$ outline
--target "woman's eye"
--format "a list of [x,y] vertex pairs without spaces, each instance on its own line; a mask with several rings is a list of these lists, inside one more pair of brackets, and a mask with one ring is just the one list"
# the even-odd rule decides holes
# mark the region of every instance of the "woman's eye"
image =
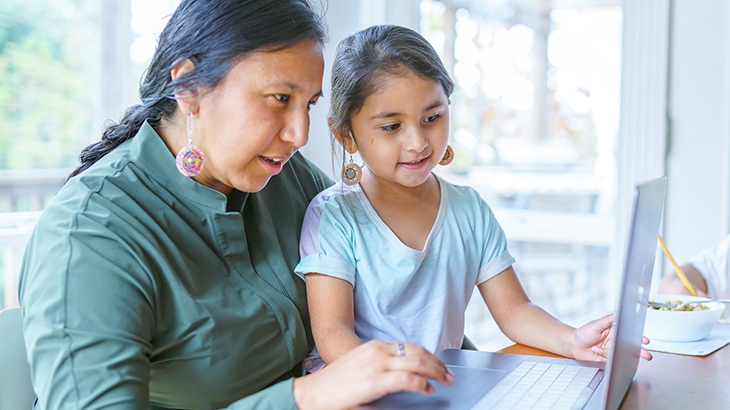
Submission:
[[440,114],[437,114],[430,116],[426,118],[426,122],[433,122],[437,120],[437,119],[442,117],[441,116]]
[[391,125],[386,125],[381,127],[382,130],[389,132],[397,130],[401,126],[398,124],[389,124]]
[[290,98],[290,96],[286,94],[275,94],[274,96],[278,101],[283,102],[288,102]]
[[307,103],[307,107],[310,108],[315,105],[317,104],[317,100],[311,100]]

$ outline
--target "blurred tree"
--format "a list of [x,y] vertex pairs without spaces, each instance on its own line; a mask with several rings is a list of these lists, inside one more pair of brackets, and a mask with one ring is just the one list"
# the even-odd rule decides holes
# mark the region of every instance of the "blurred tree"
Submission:
[[0,169],[64,168],[76,165],[79,151],[93,137],[92,121],[96,95],[95,86],[98,82],[99,28],[94,22],[99,4],[93,0],[1,0],[0,5]]

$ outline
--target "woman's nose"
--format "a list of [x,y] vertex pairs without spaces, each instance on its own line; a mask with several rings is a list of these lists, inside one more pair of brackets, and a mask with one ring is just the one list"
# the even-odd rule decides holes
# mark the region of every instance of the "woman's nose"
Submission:
[[303,113],[298,111],[290,114],[287,123],[282,131],[282,140],[290,143],[298,149],[304,146],[308,142],[309,124],[309,113],[305,112]]

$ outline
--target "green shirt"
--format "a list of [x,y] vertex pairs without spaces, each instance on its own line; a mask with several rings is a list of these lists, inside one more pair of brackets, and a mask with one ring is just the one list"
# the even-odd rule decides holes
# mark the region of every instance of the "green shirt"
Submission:
[[69,181],[44,211],[29,242],[22,267],[19,292],[34,387],[39,397],[39,408],[187,408],[296,408],[292,394],[292,377],[301,375],[301,362],[313,345],[306,305],[304,282],[292,273],[298,258],[298,241],[303,215],[310,200],[332,182],[298,153],[294,156],[261,192],[249,194],[233,191],[228,197],[177,173],[173,156],[151,126],[146,122],[136,137],[122,144],[85,172]]

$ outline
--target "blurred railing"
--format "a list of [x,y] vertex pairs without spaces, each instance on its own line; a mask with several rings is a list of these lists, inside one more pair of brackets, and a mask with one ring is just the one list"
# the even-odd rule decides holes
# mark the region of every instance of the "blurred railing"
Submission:
[[0,295],[0,308],[15,306],[18,304],[17,297],[17,292],[18,276],[22,260],[22,256],[27,242],[29,238],[41,212],[30,212],[0,213],[0,257],[2,261],[0,274],[2,291]]
[[64,179],[69,173],[70,169],[33,169],[31,170],[0,170],[0,213],[24,212],[41,211],[64,183]]
[[17,305],[17,281],[23,254],[26,244],[42,210],[63,184],[65,176],[71,171],[67,169],[41,169],[37,170],[0,170],[0,308]]

